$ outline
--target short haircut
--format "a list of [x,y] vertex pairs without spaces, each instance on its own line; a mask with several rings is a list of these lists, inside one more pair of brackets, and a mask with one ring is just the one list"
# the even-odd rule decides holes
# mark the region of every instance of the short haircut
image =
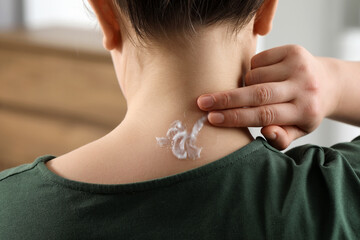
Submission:
[[176,36],[182,38],[190,37],[197,33],[196,29],[217,24],[227,24],[232,27],[232,32],[234,33],[240,30],[252,19],[265,0],[112,0],[121,14],[128,18],[138,38],[142,40],[160,41],[165,38],[170,38]]

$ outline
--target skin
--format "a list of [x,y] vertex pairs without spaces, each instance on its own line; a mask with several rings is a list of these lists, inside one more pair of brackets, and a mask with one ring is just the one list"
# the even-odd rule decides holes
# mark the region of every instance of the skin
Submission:
[[251,61],[251,69],[245,76],[246,87],[203,95],[198,100],[198,104],[201,109],[211,112],[208,117],[210,123],[215,126],[228,127],[238,127],[249,126],[262,127],[262,133],[272,145],[280,150],[286,149],[292,141],[309,133],[316,129],[324,118],[328,118],[350,124],[360,126],[360,105],[355,103],[360,102],[360,62],[349,62],[328,58],[313,57],[305,48],[294,45],[289,45],[276,48],[262,52],[253,57]]
[[227,34],[228,26],[220,25],[200,29],[190,44],[180,44],[174,40],[154,42],[148,48],[136,47],[131,44],[130,39],[126,33],[126,29],[136,42],[135,34],[126,18],[117,15],[117,11],[108,0],[89,0],[95,12],[104,35],[104,46],[111,54],[120,87],[127,101],[128,110],[124,119],[116,128],[104,137],[47,162],[47,167],[56,174],[69,179],[83,182],[108,184],[138,182],[167,176],[192,169],[217,160],[250,143],[253,139],[247,128],[219,128],[206,123],[198,135],[196,145],[203,148],[200,159],[194,160],[180,160],[174,157],[170,149],[165,149],[157,146],[155,137],[163,137],[173,121],[178,120],[182,121],[190,131],[196,121],[208,113],[199,109],[197,105],[198,96],[205,93],[235,89],[239,86],[239,82],[250,68],[250,59],[255,54],[257,36],[266,34],[270,31],[278,0],[266,0],[262,7],[248,24],[236,35],[231,37]]

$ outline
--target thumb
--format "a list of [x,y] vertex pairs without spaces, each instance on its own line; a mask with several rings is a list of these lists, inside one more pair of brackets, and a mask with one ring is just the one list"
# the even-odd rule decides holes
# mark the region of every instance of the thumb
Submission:
[[295,126],[283,126],[269,125],[271,126],[262,127],[261,132],[267,140],[268,141],[270,145],[279,150],[283,150],[287,148],[291,143],[293,141],[307,134],[306,132]]

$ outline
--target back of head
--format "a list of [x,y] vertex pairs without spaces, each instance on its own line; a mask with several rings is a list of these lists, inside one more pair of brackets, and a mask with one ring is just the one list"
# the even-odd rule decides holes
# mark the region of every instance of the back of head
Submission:
[[[205,148],[203,157],[207,159],[216,159],[251,141],[251,136],[247,129],[220,129],[204,124],[204,112],[200,110],[196,104],[196,100],[199,95],[207,92],[228,90],[238,87],[241,82],[242,77],[250,67],[250,59],[255,51],[257,35],[265,35],[271,28],[271,24],[276,6],[277,0],[94,0],[89,0],[98,18],[104,34],[104,45],[110,52],[114,63],[116,74],[127,103],[127,113],[118,130],[122,140],[127,139],[124,145],[128,146],[128,139],[133,139],[134,144],[142,143],[141,153],[147,153],[157,159],[168,159],[169,153],[158,150],[154,151],[154,137],[159,137],[167,143],[162,134],[170,123],[177,120],[188,126],[195,124],[194,137],[202,128],[203,138],[199,135],[198,143]],[[137,43],[145,43],[145,47],[150,49],[137,48]],[[145,155],[137,155],[137,159],[143,159]],[[129,40],[134,40],[135,47],[131,45]],[[233,33],[230,39],[228,33]]]
[[[165,39],[189,40],[197,34],[198,30],[214,25],[223,24],[229,26],[230,32],[235,33],[242,29],[254,16],[265,0],[137,0],[113,0],[114,4],[117,8],[120,17],[125,17],[132,27],[140,41],[148,43],[164,42]],[[129,29],[126,30],[129,36]]]

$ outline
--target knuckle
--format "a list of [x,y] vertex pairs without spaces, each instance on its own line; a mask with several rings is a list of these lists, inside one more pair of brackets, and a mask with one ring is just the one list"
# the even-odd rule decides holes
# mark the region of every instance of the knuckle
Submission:
[[290,45],[289,48],[289,54],[293,55],[294,56],[302,56],[304,55],[306,51],[302,46],[298,45]]
[[231,99],[231,97],[229,93],[223,93],[221,94],[219,100],[220,98],[219,104],[223,107],[230,107]]
[[318,80],[311,71],[307,74],[307,77],[304,84],[305,90],[316,93],[317,92],[320,90],[320,84]]
[[300,73],[301,74],[306,74],[310,72],[309,70],[309,66],[304,62],[300,62],[296,67],[296,72]]
[[265,104],[269,103],[273,93],[272,92],[269,88],[262,86],[260,87],[258,87],[255,92],[255,104],[260,105],[267,105]]
[[313,78],[314,73],[313,68],[309,62],[306,58],[302,58],[304,59],[299,59],[298,63],[295,65],[295,69],[296,73],[302,74],[306,76],[307,78],[308,79]]
[[261,108],[259,116],[259,121],[261,125],[262,126],[266,126],[270,125],[274,122],[275,118],[275,113],[271,108],[267,107],[262,107],[264,108]]
[[296,57],[299,58],[295,61],[293,66],[295,75],[297,75],[302,81],[303,86],[306,91],[315,92],[319,91],[320,84],[319,80],[316,75],[316,70],[311,61],[307,56],[304,55]]
[[231,125],[236,127],[240,125],[240,119],[241,121],[240,112],[238,111],[235,110],[231,111],[231,113],[229,117],[230,123]]

